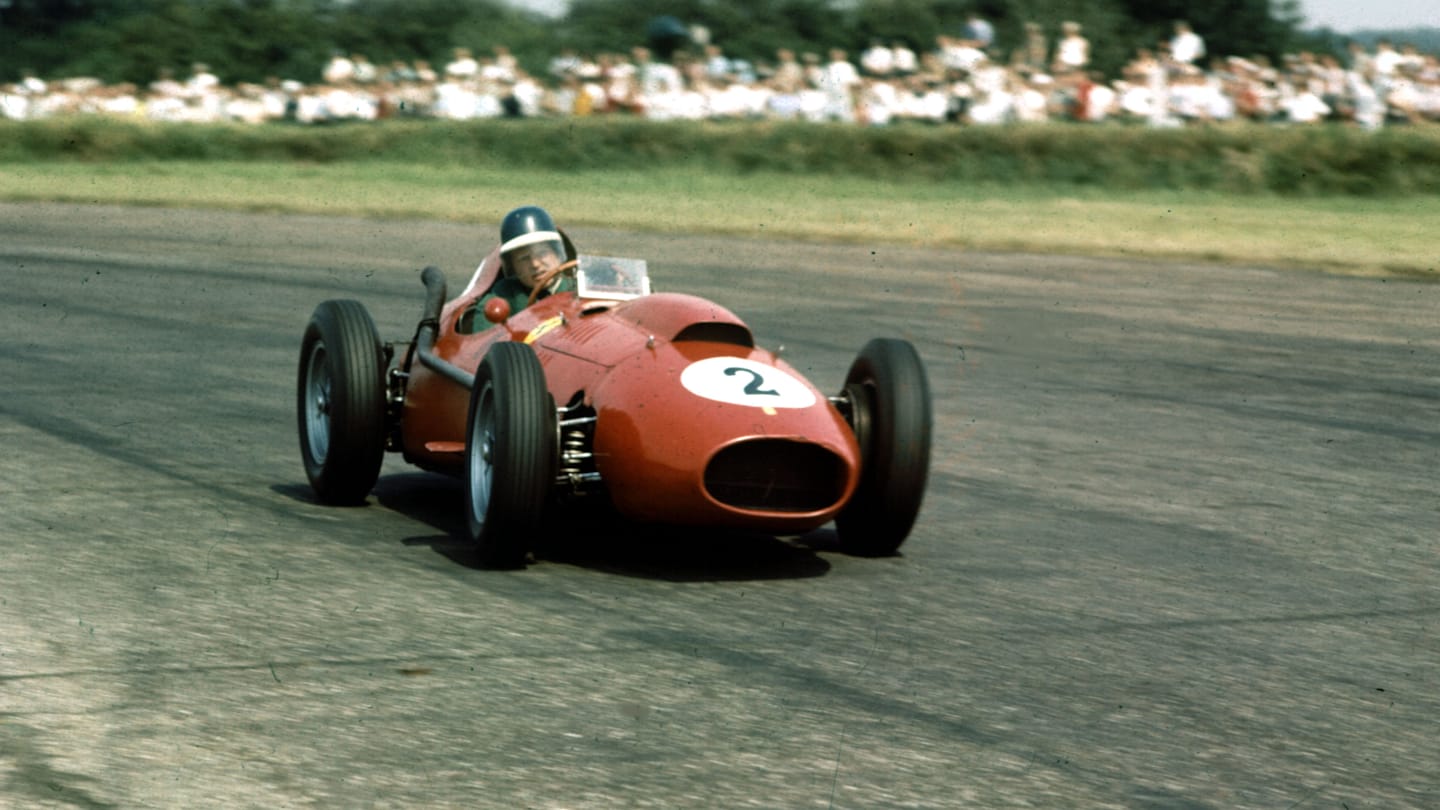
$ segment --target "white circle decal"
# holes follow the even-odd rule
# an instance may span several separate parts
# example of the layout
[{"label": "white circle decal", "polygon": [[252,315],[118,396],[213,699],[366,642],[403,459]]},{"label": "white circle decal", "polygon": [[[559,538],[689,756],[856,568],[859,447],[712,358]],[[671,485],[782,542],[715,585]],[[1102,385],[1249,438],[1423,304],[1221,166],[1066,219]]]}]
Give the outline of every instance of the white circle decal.
[{"label": "white circle decal", "polygon": [[813,390],[797,378],[777,368],[747,359],[731,357],[714,357],[692,363],[681,374],[681,383],[689,391],[704,398],[725,403],[763,408],[782,408],[799,409],[811,407],[817,401]]}]

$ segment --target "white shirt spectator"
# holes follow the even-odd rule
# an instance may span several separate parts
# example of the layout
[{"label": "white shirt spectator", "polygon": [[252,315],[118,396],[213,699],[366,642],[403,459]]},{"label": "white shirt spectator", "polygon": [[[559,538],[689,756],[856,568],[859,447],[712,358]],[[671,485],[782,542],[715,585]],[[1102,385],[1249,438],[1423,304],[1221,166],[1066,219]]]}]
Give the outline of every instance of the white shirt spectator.
[{"label": "white shirt spectator", "polygon": [[949,106],[949,101],[942,89],[928,84],[922,80],[912,77],[909,86],[900,95],[900,108],[897,114],[908,119],[932,123],[944,122]]},{"label": "white shirt spectator", "polygon": [[0,88],[0,118],[15,120],[27,120],[29,116],[29,100],[15,85],[6,85]]},{"label": "white shirt spectator", "polygon": [[1347,93],[1353,106],[1353,117],[1356,123],[1366,130],[1377,130],[1383,125],[1385,116],[1385,105],[1371,83],[1360,71],[1351,70],[1346,73]]},{"label": "white shirt spectator", "polygon": [[1405,58],[1387,42],[1382,42],[1378,45],[1377,50],[1372,59],[1373,68],[1378,75],[1386,77],[1394,75]]},{"label": "white shirt spectator", "polygon": [[889,81],[872,79],[866,82],[860,96],[860,114],[864,122],[873,126],[881,126],[889,124],[895,116],[898,108],[898,99],[895,87]]},{"label": "white shirt spectator", "polygon": [[1152,114],[1154,94],[1148,86],[1134,82],[1122,82],[1117,86],[1118,94],[1117,106],[1119,111],[1125,115],[1136,118],[1147,118]]},{"label": "white shirt spectator", "polygon": [[453,59],[444,67],[444,73],[447,78],[461,80],[470,79],[476,77],[479,71],[479,64],[467,48],[456,48],[453,53]]},{"label": "white shirt spectator", "polygon": [[891,49],[893,60],[893,66],[894,72],[902,76],[907,76],[917,72],[919,66],[917,56],[913,50],[901,43],[896,43]]},{"label": "white shirt spectator", "polygon": [[875,43],[862,53],[860,63],[862,68],[869,76],[889,76],[895,69],[895,54],[891,49],[879,43]]},{"label": "white shirt spectator", "polygon": [[544,87],[530,76],[523,74],[517,77],[512,89],[513,95],[519,105],[521,115],[528,117],[540,115],[544,96]]},{"label": "white shirt spectator", "polygon": [[847,60],[843,51],[837,49],[831,51],[831,61],[825,66],[820,83],[820,89],[825,93],[826,105],[824,117],[831,119],[849,122],[854,120],[854,91],[861,80],[857,68]]},{"label": "white shirt spectator", "polygon": [[1031,123],[1038,123],[1047,121],[1049,117],[1048,112],[1049,100],[1048,96],[1049,82],[1035,82],[1029,85],[1019,86],[1014,96],[1014,110],[1015,118],[1018,122]]},{"label": "white shirt spectator", "polygon": [[343,55],[337,54],[328,61],[322,71],[322,78],[326,84],[337,84],[352,80],[355,75],[355,65],[351,60]]},{"label": "white shirt spectator", "polygon": [[368,60],[368,58],[362,55],[355,55],[352,59],[354,67],[354,80],[363,83],[372,83],[378,79],[378,70],[375,65]]},{"label": "white shirt spectator", "polygon": [[1015,98],[1013,94],[1004,89],[991,92],[977,94],[975,101],[969,106],[968,117],[971,123],[977,125],[994,125],[1006,123],[1013,119]]},{"label": "white shirt spectator", "polygon": [[1089,42],[1081,33],[1081,27],[1078,23],[1067,22],[1062,25],[1064,35],[1056,47],[1055,62],[1060,69],[1078,69],[1086,67],[1090,61]]},{"label": "white shirt spectator", "polygon": [[191,94],[197,96],[203,96],[215,92],[220,84],[219,78],[209,71],[208,65],[196,64],[193,68],[193,74],[186,84],[187,91]]},{"label": "white shirt spectator", "polygon": [[1172,59],[1179,63],[1192,65],[1204,58],[1206,51],[1203,39],[1186,24],[1182,23],[1177,23],[1174,36],[1170,42]]},{"label": "white shirt spectator", "polygon": [[518,79],[521,71],[517,59],[506,45],[496,45],[493,50],[493,63],[502,73],[502,80]]},{"label": "white shirt spectator", "polygon": [[648,96],[680,92],[683,88],[683,82],[679,72],[675,67],[667,63],[650,61],[639,66],[639,79],[641,92]]},{"label": "white shirt spectator", "polygon": [[1331,113],[1331,108],[1327,105],[1314,93],[1306,89],[1297,93],[1282,103],[1282,107],[1291,122],[1305,124],[1319,122]]},{"label": "white shirt spectator", "polygon": [[1087,121],[1098,122],[1106,120],[1112,111],[1116,109],[1118,100],[1118,93],[1113,87],[1107,84],[1097,84],[1091,89],[1089,104],[1087,108]]},{"label": "white shirt spectator", "polygon": [[575,51],[567,48],[561,51],[561,53],[551,59],[547,67],[547,72],[554,77],[559,78],[567,74],[581,75],[583,61]]},{"label": "white shirt spectator", "polygon": [[975,70],[987,60],[985,53],[967,42],[949,37],[942,36],[938,39],[940,47],[940,54],[942,65],[947,69],[971,72]]}]

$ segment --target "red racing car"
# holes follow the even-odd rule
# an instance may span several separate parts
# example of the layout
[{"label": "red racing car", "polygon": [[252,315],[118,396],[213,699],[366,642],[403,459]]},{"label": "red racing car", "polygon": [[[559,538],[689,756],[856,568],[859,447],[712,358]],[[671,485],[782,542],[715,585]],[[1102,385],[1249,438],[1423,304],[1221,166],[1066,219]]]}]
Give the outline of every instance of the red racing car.
[{"label": "red racing car", "polygon": [[572,291],[550,295],[513,314],[503,299],[475,305],[500,277],[499,247],[489,255],[463,293],[446,303],[446,280],[436,267],[421,272],[427,298],[413,341],[383,344],[365,307],[354,300],[329,300],[317,306],[303,335],[298,377],[298,429],[305,471],[319,502],[333,504],[363,503],[378,478],[385,451],[399,452],[411,465],[463,478],[469,532],[482,562],[493,567],[523,566],[548,510],[607,501],[622,518],[653,523],[731,527],[780,535],[804,534],[833,520],[842,550],[868,556],[893,554],[909,535],[920,508],[928,474],[932,413],[927,374],[913,345],[898,339],[873,339],[859,352],[837,393],[826,396],[775,353],[758,348],[746,323],[724,307],[699,297],[651,290],[645,261],[577,255],[565,239]]}]

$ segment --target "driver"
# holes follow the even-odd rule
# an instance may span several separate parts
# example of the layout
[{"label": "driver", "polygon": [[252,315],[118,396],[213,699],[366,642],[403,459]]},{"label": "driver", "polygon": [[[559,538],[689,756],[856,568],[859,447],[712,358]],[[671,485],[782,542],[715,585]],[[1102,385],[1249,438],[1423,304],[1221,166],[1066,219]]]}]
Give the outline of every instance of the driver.
[{"label": "driver", "polygon": [[501,222],[501,248],[502,276],[476,304],[477,310],[483,312],[484,307],[492,298],[502,298],[509,303],[512,314],[520,312],[530,304],[537,282],[545,285],[534,295],[535,301],[557,292],[575,291],[575,282],[571,274],[556,271],[567,261],[564,240],[549,214],[539,206],[525,206],[511,210]]}]

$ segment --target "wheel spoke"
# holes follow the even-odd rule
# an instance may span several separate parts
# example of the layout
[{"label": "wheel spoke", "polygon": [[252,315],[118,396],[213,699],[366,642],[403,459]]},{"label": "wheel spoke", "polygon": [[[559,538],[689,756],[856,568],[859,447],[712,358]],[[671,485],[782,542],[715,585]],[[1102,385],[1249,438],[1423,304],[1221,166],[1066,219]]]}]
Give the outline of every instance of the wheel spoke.
[{"label": "wheel spoke", "polygon": [[331,382],[326,353],[323,343],[317,343],[312,351],[308,365],[307,382],[309,406],[306,415],[306,423],[310,454],[316,463],[323,464],[328,455],[330,439],[330,422]]}]

